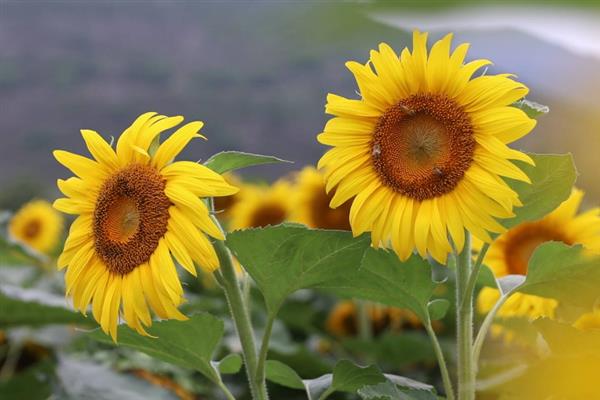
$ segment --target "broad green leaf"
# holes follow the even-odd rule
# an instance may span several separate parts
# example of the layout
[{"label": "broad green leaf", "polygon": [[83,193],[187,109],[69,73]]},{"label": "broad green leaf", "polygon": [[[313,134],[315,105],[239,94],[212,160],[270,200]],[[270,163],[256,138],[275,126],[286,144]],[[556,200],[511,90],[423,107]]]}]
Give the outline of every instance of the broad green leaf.
[{"label": "broad green leaf", "polygon": [[521,109],[531,118],[536,118],[543,115],[547,114],[550,110],[548,106],[543,105],[533,101],[523,99],[515,103],[514,102],[514,106]]},{"label": "broad green leaf", "polygon": [[236,231],[228,234],[226,241],[227,245],[257,284],[265,299],[269,313],[275,315],[287,296],[300,289],[309,288],[327,288],[345,284],[358,271],[363,253],[369,245],[368,237],[353,238],[350,232],[317,230],[294,224],[284,224],[279,226]]},{"label": "broad green leaf", "polygon": [[229,354],[218,362],[211,363],[218,369],[221,374],[235,374],[239,372],[243,364],[242,357],[238,354]]},{"label": "broad green leaf", "polygon": [[336,364],[333,373],[331,385],[327,390],[327,392],[332,393],[339,391],[350,393],[354,393],[364,386],[385,382],[386,378],[376,366],[360,367],[347,360],[342,360]]},{"label": "broad green leaf", "polygon": [[553,298],[563,303],[592,309],[596,301],[600,296],[600,258],[589,254],[580,246],[569,246],[559,242],[549,242],[539,246],[534,253],[529,263],[527,276],[524,283],[516,288],[515,291],[545,297]]},{"label": "broad green leaf", "polygon": [[300,289],[307,288],[320,289],[341,296],[366,299],[388,305],[411,309],[423,320],[427,319],[428,303],[438,283],[433,281],[431,267],[426,261],[417,256],[413,256],[405,262],[401,262],[395,253],[387,250],[377,250],[370,248],[368,236],[364,235],[354,239],[350,232],[309,229],[303,226],[283,224],[279,226],[238,231],[228,234],[227,245],[256,282],[264,296],[270,313],[275,314],[287,296]]},{"label": "broad green leaf", "polygon": [[414,389],[402,389],[398,387],[391,382],[387,381],[376,385],[366,386],[357,391],[362,400],[437,400],[438,398],[435,394],[430,391]]},{"label": "broad green leaf", "polygon": [[267,360],[265,364],[266,374],[267,379],[280,385],[294,389],[303,390],[305,389],[302,378],[291,368],[282,362],[275,360]]},{"label": "broad green leaf", "polygon": [[6,285],[0,285],[0,326],[4,327],[15,326],[39,326],[51,324],[68,324],[95,325],[94,320],[86,318],[79,313],[66,308],[66,301],[64,297],[55,295],[35,289],[27,289]]},{"label": "broad green leaf", "polygon": [[446,314],[449,308],[450,304],[448,300],[444,299],[436,299],[429,302],[427,306],[429,315],[431,320],[439,320],[443,318]]},{"label": "broad green leaf", "polygon": [[423,390],[431,390],[431,386],[403,377],[391,375],[384,375],[377,367],[372,365],[365,367],[358,366],[347,360],[343,360],[337,363],[332,373],[313,379],[302,380],[294,370],[282,363],[271,360],[267,362],[267,378],[271,381],[290,388],[297,389],[305,389],[309,400],[322,400],[327,398],[332,394],[336,392],[355,393],[360,389],[365,386],[375,385],[379,383],[389,382],[409,388]]},{"label": "broad green leaf", "polygon": [[390,250],[367,248],[360,269],[347,269],[346,273],[320,287],[336,294],[366,299],[388,305],[403,308],[408,308],[415,312],[422,320],[427,320],[428,304],[438,283],[433,281],[431,267],[426,261],[418,256],[414,255],[405,262],[401,262],[396,254]]},{"label": "broad green leaf", "polygon": [[[186,321],[179,321],[173,320],[154,322],[152,327],[147,331],[156,338],[142,336],[125,325],[120,325],[118,329],[118,345],[128,347],[143,352],[158,359],[186,368],[197,370],[213,382],[218,382],[220,378],[217,371],[211,362],[212,356],[220,342],[224,331],[224,325],[222,321],[207,313],[199,313],[192,316]],[[114,344],[111,338],[98,329],[90,334],[92,338],[105,343]]]},{"label": "broad green leaf", "polygon": [[507,228],[513,227],[523,222],[538,220],[552,211],[568,198],[575,182],[577,173],[571,155],[545,155],[528,153],[528,155],[535,161],[536,167],[521,162],[517,162],[519,166],[531,180],[532,184],[507,179],[511,187],[519,194],[519,198],[523,206],[514,208],[515,218],[499,220]]},{"label": "broad green leaf", "polygon": [[204,164],[206,166],[216,172],[221,174],[230,171],[252,166],[276,163],[290,163],[290,161],[285,160],[272,156],[261,155],[234,151],[225,151],[216,154],[209,158]]}]

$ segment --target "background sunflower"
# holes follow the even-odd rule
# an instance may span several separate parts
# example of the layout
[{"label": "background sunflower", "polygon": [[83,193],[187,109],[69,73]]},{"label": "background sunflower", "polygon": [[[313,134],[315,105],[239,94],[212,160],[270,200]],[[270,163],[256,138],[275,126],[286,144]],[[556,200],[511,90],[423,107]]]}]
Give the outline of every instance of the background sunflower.
[{"label": "background sunflower", "polygon": [[8,230],[11,238],[16,241],[40,253],[47,254],[56,248],[62,236],[64,221],[61,215],[52,208],[51,204],[43,200],[35,200],[26,204],[16,212],[9,222]]}]

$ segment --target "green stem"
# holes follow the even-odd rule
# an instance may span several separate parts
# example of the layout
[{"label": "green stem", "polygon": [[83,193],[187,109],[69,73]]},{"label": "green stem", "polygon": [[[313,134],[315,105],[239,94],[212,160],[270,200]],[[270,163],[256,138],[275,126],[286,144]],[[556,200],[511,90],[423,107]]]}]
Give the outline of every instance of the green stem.
[{"label": "green stem", "polygon": [[368,302],[364,300],[356,299],[355,302],[357,309],[358,328],[359,332],[359,337],[363,340],[370,340],[372,337],[371,322],[370,322],[368,306],[369,306]]},{"label": "green stem", "polygon": [[275,316],[269,314],[264,330],[263,337],[261,343],[261,347],[259,353],[256,374],[254,378],[258,385],[265,385],[265,371],[267,355],[268,355],[269,343],[275,319]]},{"label": "green stem", "polygon": [[472,270],[471,245],[471,237],[469,232],[466,232],[465,243],[461,253],[456,255],[456,293],[457,315],[457,324],[458,384],[458,400],[475,400],[475,385],[473,361],[472,355],[473,335],[473,293],[469,291],[469,283]]},{"label": "green stem", "polygon": [[429,317],[425,324],[425,327],[433,345],[435,354],[438,362],[441,374],[445,392],[447,400],[454,400],[455,398],[454,390],[452,382],[449,373],[446,361],[441,347],[436,334],[430,322]]},{"label": "green stem", "polygon": [[222,381],[220,381],[217,383],[219,387],[225,395],[227,399],[228,400],[236,400],[234,396],[233,395]]},{"label": "green stem", "polygon": [[[466,294],[471,298],[473,297],[475,288],[480,271],[486,254],[490,246],[490,243],[485,243],[482,247],[474,264],[467,283],[466,288]],[[460,305],[463,307],[463,304]]]},{"label": "green stem", "polygon": [[486,316],[477,334],[473,348],[473,361],[477,369],[477,367],[481,350],[486,337],[489,330],[498,311],[504,304],[510,295],[510,293],[504,295],[498,300],[494,306]]},{"label": "green stem", "polygon": [[257,355],[254,334],[250,320],[249,313],[243,300],[243,295],[237,280],[230,253],[222,241],[214,241],[214,247],[220,262],[220,269],[215,272],[215,276],[217,280],[221,285],[225,293],[233,320],[241,343],[244,359],[244,363],[253,399],[258,400],[266,400],[266,389],[261,388],[255,383],[254,376],[256,375],[257,361]]}]

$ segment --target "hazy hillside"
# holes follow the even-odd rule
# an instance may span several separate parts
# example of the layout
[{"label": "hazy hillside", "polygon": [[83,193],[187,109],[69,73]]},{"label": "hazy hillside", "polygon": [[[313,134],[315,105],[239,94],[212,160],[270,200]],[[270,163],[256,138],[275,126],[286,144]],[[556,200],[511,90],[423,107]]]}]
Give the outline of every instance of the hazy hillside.
[{"label": "hazy hillside", "polygon": [[[58,147],[82,152],[83,145],[78,132],[80,128],[92,128],[106,136],[117,135],[137,114],[150,110],[205,120],[208,143],[197,143],[186,153],[189,158],[202,159],[219,150],[232,149],[275,154],[295,161],[297,166],[317,161],[322,148],[313,140],[327,119],[322,110],[328,90],[350,95],[355,91],[351,75],[345,70],[344,61],[354,58],[365,61],[369,49],[386,40],[401,48],[409,37],[401,31],[375,23],[362,12],[366,7],[346,5],[334,7],[317,2],[278,4],[274,2],[177,3],[142,3],[0,2],[0,167],[1,203],[8,204],[30,196],[33,191],[53,196],[53,181],[67,173],[52,158],[50,150]],[[547,137],[560,137],[556,122],[561,115],[581,111],[567,108],[542,121],[541,126],[549,132],[543,141],[534,139],[525,143],[531,148],[549,147]],[[286,170],[271,167],[255,171],[273,178]],[[552,103],[561,99],[545,98],[541,89],[535,99]]]}]

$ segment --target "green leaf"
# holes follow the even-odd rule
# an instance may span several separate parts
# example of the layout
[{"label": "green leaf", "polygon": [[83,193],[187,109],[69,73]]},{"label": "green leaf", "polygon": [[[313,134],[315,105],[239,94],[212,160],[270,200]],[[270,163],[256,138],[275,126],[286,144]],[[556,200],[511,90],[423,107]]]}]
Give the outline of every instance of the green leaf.
[{"label": "green leaf", "polygon": [[370,245],[367,235],[355,239],[350,232],[307,229],[305,226],[284,224],[279,226],[236,231],[227,235],[226,243],[256,283],[264,296],[269,313],[275,315],[286,297],[299,289],[332,287],[338,285],[340,281],[354,274],[360,268],[360,261],[365,250]]},{"label": "green leaf", "polygon": [[36,327],[51,324],[67,324],[96,325],[92,319],[88,319],[79,313],[66,308],[66,302],[64,297],[58,296],[35,289],[28,289],[7,285],[0,285],[0,326],[4,327],[15,326],[31,326]]},{"label": "green leaf", "polygon": [[206,166],[216,172],[221,174],[230,171],[252,166],[277,163],[292,163],[289,161],[272,156],[261,155],[234,151],[225,151],[216,154],[209,158],[204,164]]},{"label": "green leaf", "polygon": [[449,308],[450,304],[448,300],[444,299],[436,299],[429,302],[427,306],[429,315],[432,320],[439,320],[443,318],[446,314]]},{"label": "green leaf", "polygon": [[527,276],[524,283],[514,290],[519,292],[557,299],[559,302],[585,308],[592,309],[596,301],[600,296],[600,258],[589,254],[580,246],[569,246],[559,242],[549,242],[539,246],[534,253],[529,263]]},{"label": "green leaf", "polygon": [[523,99],[513,104],[516,107],[521,109],[531,118],[536,118],[543,115],[547,114],[550,110],[548,106],[543,105],[533,101]]},{"label": "green leaf", "polygon": [[336,364],[333,373],[331,385],[328,390],[331,393],[338,391],[350,393],[354,393],[364,386],[385,382],[386,378],[376,366],[360,367],[347,360],[342,360]]},{"label": "green leaf", "polygon": [[242,357],[238,354],[229,354],[218,362],[211,363],[218,369],[221,374],[235,374],[239,372],[243,364]]},{"label": "green leaf", "polygon": [[423,320],[427,320],[428,304],[438,283],[433,281],[431,267],[426,261],[415,255],[405,262],[401,262],[395,253],[387,250],[377,250],[370,248],[367,234],[354,239],[350,232],[309,229],[303,226],[283,224],[279,226],[235,231],[227,236],[227,245],[232,251],[257,284],[265,298],[269,313],[276,314],[285,298],[297,290],[305,288],[315,288],[344,297],[366,299],[388,305],[411,309]]},{"label": "green leaf", "polygon": [[430,391],[414,389],[401,389],[389,381],[375,385],[366,386],[358,390],[359,396],[364,400],[437,400],[437,396]]},{"label": "green leaf", "polygon": [[390,250],[367,248],[361,266],[358,270],[348,268],[345,273],[325,286],[320,286],[335,294],[366,299],[391,306],[410,309],[418,315],[422,321],[427,320],[428,304],[438,283],[433,281],[431,267],[428,262],[418,256],[414,255],[405,262],[401,262],[396,254]]},{"label": "green leaf", "polygon": [[333,373],[324,375],[320,377],[313,379],[302,380],[295,371],[286,365],[277,361],[269,360],[266,365],[266,377],[271,381],[290,388],[297,389],[305,389],[309,400],[322,400],[327,398],[332,394],[336,392],[355,393],[362,387],[390,381],[396,384],[410,388],[422,390],[431,390],[431,386],[406,378],[398,376],[382,374],[378,367],[373,365],[365,367],[358,366],[347,360],[339,361],[334,368]]},{"label": "green leaf", "polygon": [[[118,345],[128,347],[140,351],[158,359],[186,368],[197,370],[213,382],[218,382],[220,378],[218,373],[211,361],[212,356],[220,342],[224,331],[224,325],[222,321],[207,313],[199,313],[192,316],[186,321],[179,321],[173,320],[154,322],[152,327],[147,331],[156,338],[143,336],[126,326],[120,325],[118,329]],[[93,339],[109,344],[114,344],[111,338],[98,329],[90,334]]]},{"label": "green leaf", "polygon": [[523,222],[538,220],[552,211],[568,198],[575,182],[577,173],[571,155],[542,155],[529,153],[528,155],[537,163],[535,167],[521,162],[517,162],[519,166],[531,180],[531,184],[512,180],[508,180],[511,187],[519,194],[519,198],[523,206],[514,208],[515,218],[499,220],[507,228],[513,227]]},{"label": "green leaf", "polygon": [[266,377],[269,380],[280,385],[294,389],[303,390],[305,389],[302,378],[291,368],[282,362],[274,360],[267,360],[265,364]]}]

